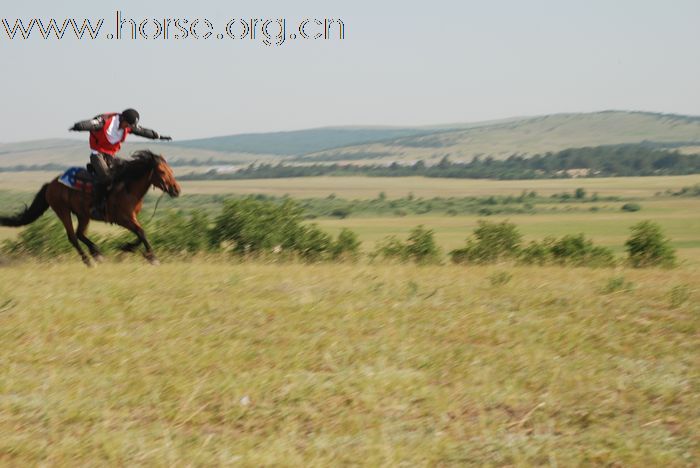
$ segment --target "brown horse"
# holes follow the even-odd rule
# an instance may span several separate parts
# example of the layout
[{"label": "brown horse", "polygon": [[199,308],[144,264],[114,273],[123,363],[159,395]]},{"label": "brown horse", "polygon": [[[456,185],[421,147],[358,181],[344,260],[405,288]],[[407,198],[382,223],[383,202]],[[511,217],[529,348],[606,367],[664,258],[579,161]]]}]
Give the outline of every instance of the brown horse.
[{"label": "brown horse", "polygon": [[[181,190],[172,170],[163,157],[146,150],[135,152],[130,160],[119,160],[114,169],[114,181],[106,202],[105,221],[124,227],[135,234],[138,238],[135,242],[122,245],[122,251],[134,251],[141,243],[145,248],[145,256],[149,262],[157,264],[157,260],[141,226],[136,217],[141,210],[144,196],[152,185],[174,197],[179,196]],[[22,212],[10,217],[0,217],[0,226],[22,226],[32,223],[51,207],[64,225],[69,240],[78,252],[86,265],[91,266],[91,260],[83,251],[78,241],[85,243],[95,261],[101,261],[103,257],[96,245],[86,237],[87,228],[91,219],[92,195],[69,187],[61,183],[57,177],[42,187],[29,207]],[[78,220],[77,233],[74,229],[71,214],[75,214]]]}]

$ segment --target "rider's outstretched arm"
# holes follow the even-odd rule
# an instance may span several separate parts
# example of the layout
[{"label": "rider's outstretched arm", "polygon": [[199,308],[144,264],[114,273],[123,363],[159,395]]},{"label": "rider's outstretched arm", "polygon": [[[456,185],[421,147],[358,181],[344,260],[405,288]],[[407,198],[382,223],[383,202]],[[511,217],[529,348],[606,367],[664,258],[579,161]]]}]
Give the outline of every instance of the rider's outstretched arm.
[{"label": "rider's outstretched arm", "polygon": [[88,120],[81,121],[76,123],[70,128],[69,127],[69,131],[91,131],[101,129],[104,125],[104,119],[100,116],[96,116],[95,118]]},{"label": "rider's outstretched arm", "polygon": [[171,137],[167,136],[162,136],[156,131],[139,126],[135,126],[137,127],[132,127],[131,132],[132,133],[139,136],[150,139],[171,140]]}]

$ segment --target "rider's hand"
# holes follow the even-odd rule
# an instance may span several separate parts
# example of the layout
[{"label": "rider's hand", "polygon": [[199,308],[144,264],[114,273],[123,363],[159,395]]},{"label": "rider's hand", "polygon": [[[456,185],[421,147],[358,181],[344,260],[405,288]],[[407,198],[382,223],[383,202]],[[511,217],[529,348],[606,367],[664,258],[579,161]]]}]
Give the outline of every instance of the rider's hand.
[{"label": "rider's hand", "polygon": [[172,139],[172,137],[168,136],[164,136],[162,135],[158,138],[161,140],[167,141],[171,141]]}]

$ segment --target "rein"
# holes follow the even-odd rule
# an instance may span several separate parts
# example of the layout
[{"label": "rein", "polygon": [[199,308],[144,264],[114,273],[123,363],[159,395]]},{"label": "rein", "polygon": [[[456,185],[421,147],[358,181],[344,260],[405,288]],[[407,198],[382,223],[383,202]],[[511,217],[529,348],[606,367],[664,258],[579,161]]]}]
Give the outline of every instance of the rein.
[{"label": "rein", "polygon": [[[158,198],[155,205],[154,210],[151,216],[147,222],[149,224],[153,219],[156,213],[156,211],[161,200],[165,194],[165,191],[161,189],[161,194]],[[154,170],[152,168],[149,175],[149,180],[152,184],[152,179]]]},{"label": "rein", "polygon": [[154,210],[151,216],[147,222],[147,224],[151,224],[150,223],[153,219],[156,213],[156,211],[161,200],[165,194],[166,193],[162,191],[160,196],[158,198],[155,205]]}]

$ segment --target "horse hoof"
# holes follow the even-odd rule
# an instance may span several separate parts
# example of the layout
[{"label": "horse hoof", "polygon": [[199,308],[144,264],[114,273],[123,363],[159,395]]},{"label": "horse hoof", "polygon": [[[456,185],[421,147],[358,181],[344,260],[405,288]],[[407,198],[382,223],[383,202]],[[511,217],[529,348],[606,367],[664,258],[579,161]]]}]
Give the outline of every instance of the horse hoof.
[{"label": "horse hoof", "polygon": [[156,258],[148,258],[147,260],[151,265],[156,266],[160,265],[160,263],[158,259]]},{"label": "horse hoof", "polygon": [[98,254],[93,257],[96,262],[100,263],[105,261],[105,257],[103,255],[99,254]]}]

